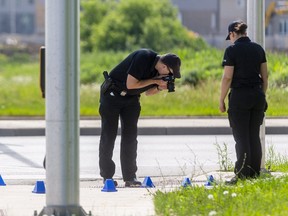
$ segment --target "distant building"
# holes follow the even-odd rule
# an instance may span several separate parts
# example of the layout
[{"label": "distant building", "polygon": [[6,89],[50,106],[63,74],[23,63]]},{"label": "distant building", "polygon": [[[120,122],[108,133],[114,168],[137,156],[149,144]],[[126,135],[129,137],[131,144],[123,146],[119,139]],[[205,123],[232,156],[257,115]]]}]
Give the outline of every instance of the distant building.
[{"label": "distant building", "polygon": [[45,19],[44,11],[45,7],[45,0],[0,0],[0,42],[4,42],[9,41],[12,39],[18,40],[30,43],[37,43],[42,44],[44,43],[45,23],[44,19]]},{"label": "distant building", "polygon": [[[234,20],[241,19],[247,21],[246,15],[247,9],[247,0],[170,0],[179,10],[179,18],[184,26],[193,31],[203,36],[208,43],[219,48],[223,48],[227,46],[227,42],[224,40],[227,33],[227,27],[230,22]],[[45,0],[0,0],[0,43],[4,41],[8,38],[14,37],[24,42],[33,43],[44,44],[45,28]],[[278,0],[265,0],[266,24],[266,28],[265,47],[269,49],[288,49],[288,1]]]},{"label": "distant building", "polygon": [[[173,4],[178,7],[179,13],[179,17],[184,26],[191,30],[196,32],[205,38],[208,43],[220,48],[227,46],[227,43],[224,39],[227,33],[227,27],[231,21],[240,19],[247,22],[247,0],[176,0],[172,0]],[[278,0],[275,1],[271,0],[265,0],[265,18],[267,22],[265,33],[265,47],[268,49],[288,49],[288,1]]]},{"label": "distant building", "polygon": [[35,4],[34,0],[0,0],[0,33],[21,34],[33,34],[35,31]]}]

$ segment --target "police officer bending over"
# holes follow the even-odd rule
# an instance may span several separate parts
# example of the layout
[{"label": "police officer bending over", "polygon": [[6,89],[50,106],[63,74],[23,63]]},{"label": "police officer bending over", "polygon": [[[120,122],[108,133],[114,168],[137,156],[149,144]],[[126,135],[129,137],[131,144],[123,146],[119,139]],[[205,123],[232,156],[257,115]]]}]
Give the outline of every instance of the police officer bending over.
[{"label": "police officer bending over", "polygon": [[[112,159],[115,140],[117,135],[119,116],[121,124],[121,145],[120,155],[122,175],[125,183],[125,187],[137,187],[141,186],[141,182],[137,180],[136,176],[137,166],[136,162],[137,154],[137,124],[140,113],[141,107],[139,99],[141,93],[145,92],[146,95],[152,95],[166,89],[170,92],[174,91],[174,78],[181,78],[180,71],[181,60],[177,55],[168,53],[164,55],[159,55],[154,51],[147,49],[140,49],[130,54],[109,73],[104,74],[105,80],[101,87],[99,112],[101,116],[101,133],[99,151],[99,158],[100,174],[103,178],[105,184],[105,179],[112,179],[115,173],[115,164]],[[114,179],[114,183],[117,187],[117,183]]]},{"label": "police officer bending over", "polygon": [[259,176],[262,156],[260,137],[259,138],[260,125],[262,124],[267,105],[265,95],[268,84],[268,79],[266,57],[265,52],[261,46],[255,43],[251,42],[246,32],[247,26],[243,21],[235,21],[228,26],[228,35],[226,40],[230,40],[234,44],[226,48],[223,61],[224,71],[221,84],[221,91],[219,107],[221,112],[225,112],[226,108],[224,100],[229,90],[228,101],[229,101],[228,116],[234,139],[236,143],[235,147],[237,159],[234,171],[236,176],[226,183],[231,184],[235,184],[238,179],[254,178]]}]

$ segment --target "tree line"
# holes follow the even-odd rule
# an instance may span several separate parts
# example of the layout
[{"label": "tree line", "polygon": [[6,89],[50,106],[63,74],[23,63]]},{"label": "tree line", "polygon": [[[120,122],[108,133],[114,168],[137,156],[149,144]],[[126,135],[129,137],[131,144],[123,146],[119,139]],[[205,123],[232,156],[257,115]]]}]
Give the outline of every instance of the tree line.
[{"label": "tree line", "polygon": [[92,52],[96,50],[101,51],[117,51],[132,50],[141,47],[151,48],[157,51],[166,51],[177,48],[184,48],[201,49],[207,45],[204,40],[195,33],[187,29],[183,26],[178,18],[178,10],[173,5],[170,0],[159,0],[155,1],[147,0],[90,0],[81,0],[80,25],[81,48],[83,52]]}]

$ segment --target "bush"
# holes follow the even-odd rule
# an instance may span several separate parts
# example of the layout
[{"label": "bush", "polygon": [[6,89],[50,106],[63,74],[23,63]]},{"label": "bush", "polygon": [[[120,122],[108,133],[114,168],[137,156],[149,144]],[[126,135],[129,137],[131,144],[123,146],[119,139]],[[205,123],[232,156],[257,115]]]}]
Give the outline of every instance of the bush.
[{"label": "bush", "polygon": [[128,55],[128,52],[120,52],[108,51],[104,52],[98,51],[97,52],[89,53],[84,53],[81,55],[81,59],[80,78],[81,84],[100,83],[104,80],[103,75],[102,76],[103,71],[109,71]]},{"label": "bush", "polygon": [[87,1],[82,1],[81,22],[81,44],[83,51],[110,50],[119,51],[130,50],[147,47],[157,51],[167,51],[176,48],[189,48],[198,50],[206,44],[203,39],[196,34],[187,30],[180,22],[177,16],[178,11],[169,0],[158,0],[156,5],[153,1],[147,0],[141,0],[109,1],[103,1],[97,0],[93,2]]},{"label": "bush", "polygon": [[183,83],[183,85],[187,85],[194,86],[194,87],[199,83],[200,79],[201,79],[196,71],[191,71],[193,72],[190,72],[183,77],[182,85]]},{"label": "bush", "polygon": [[274,87],[286,88],[288,85],[288,66],[287,57],[288,59],[287,53],[272,53],[268,52],[267,55],[268,67],[269,81],[270,85],[271,85]]}]

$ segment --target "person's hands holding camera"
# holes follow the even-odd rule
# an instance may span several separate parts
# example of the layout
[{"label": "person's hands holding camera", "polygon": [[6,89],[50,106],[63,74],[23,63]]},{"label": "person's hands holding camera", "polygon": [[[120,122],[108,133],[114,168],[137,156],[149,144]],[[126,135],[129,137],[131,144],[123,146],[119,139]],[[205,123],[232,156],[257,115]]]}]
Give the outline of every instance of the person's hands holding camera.
[{"label": "person's hands holding camera", "polygon": [[162,80],[162,77],[165,77],[163,75],[161,76],[159,76],[154,79],[156,80],[154,80],[156,85],[158,85],[157,88],[158,90],[162,90],[167,89],[167,81]]}]

